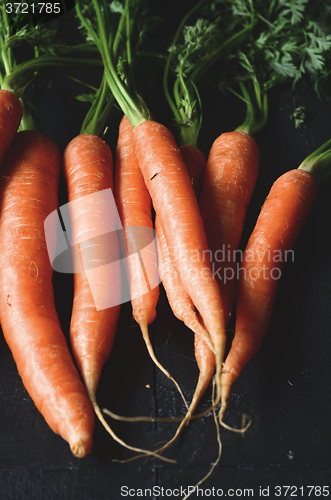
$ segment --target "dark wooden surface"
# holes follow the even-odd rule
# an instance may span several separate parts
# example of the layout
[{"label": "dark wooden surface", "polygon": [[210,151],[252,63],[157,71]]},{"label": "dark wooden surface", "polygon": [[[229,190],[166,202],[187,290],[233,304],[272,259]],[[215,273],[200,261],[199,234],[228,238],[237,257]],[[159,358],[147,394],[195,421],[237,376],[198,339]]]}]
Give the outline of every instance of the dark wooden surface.
[{"label": "dark wooden surface", "polygon": [[[330,250],[331,182],[327,180],[321,184],[316,205],[295,247],[295,259],[283,269],[269,332],[258,355],[245,369],[233,388],[226,421],[231,425],[240,426],[242,413],[252,416],[252,425],[244,437],[222,429],[223,454],[220,463],[210,478],[201,486],[205,491],[220,488],[226,493],[229,488],[238,489],[237,497],[242,496],[245,488],[254,489],[254,497],[261,496],[259,488],[269,488],[269,498],[276,498],[276,486],[331,486],[330,444],[331,386],[330,364],[331,354],[331,259]],[[121,498],[121,486],[128,486],[137,492],[129,498],[140,498],[138,489],[158,487],[174,491],[172,498],[176,497],[175,489],[195,484],[210,468],[217,455],[215,426],[211,415],[191,423],[166,455],[179,461],[174,465],[142,458],[122,465],[112,460],[130,458],[133,454],[117,445],[97,422],[93,452],[85,459],[76,459],[65,442],[48,428],[23,386],[8,348],[1,334],[0,339],[0,498],[7,500],[33,499],[38,500],[104,500]],[[127,415],[177,416],[184,413],[183,404],[174,386],[154,367],[147,354],[139,329],[132,320],[130,304],[123,304],[114,350],[103,371],[98,393],[99,406]],[[261,171],[247,216],[242,245],[247,240],[263,202],[274,180],[285,171],[297,167],[304,158],[331,136],[330,104],[320,102],[312,90],[307,89],[300,99],[307,109],[307,124],[305,129],[295,129],[289,117],[292,111],[292,101],[284,87],[270,94],[270,115],[268,125],[255,137],[261,152]],[[188,399],[193,393],[198,373],[193,351],[193,336],[172,314],[162,290],[157,317],[149,329],[157,357],[178,381]],[[233,129],[243,121],[243,109],[233,96],[226,100],[216,91],[203,91],[204,122],[199,145],[206,156],[213,141],[220,133]],[[87,108],[72,100],[65,106],[50,98],[42,101],[38,110],[41,128],[62,148],[77,134]],[[115,431],[130,444],[151,449],[174,434],[176,423],[114,423]],[[54,280],[56,302],[64,333],[68,338],[72,296],[72,276],[56,274]],[[160,82],[155,78],[149,78],[144,94],[158,119],[170,125],[170,116],[161,94]],[[110,120],[106,139],[114,152],[120,114],[116,109]],[[291,498],[295,492],[299,498],[308,498],[308,490],[283,491],[279,498]],[[210,401],[210,390],[201,402],[200,409],[206,408]],[[158,498],[163,490],[154,490],[154,497],[147,494],[143,498]],[[62,186],[59,203],[65,202],[65,191]],[[234,323],[234,318],[229,325],[229,340]],[[317,489],[309,498],[318,498]]]}]

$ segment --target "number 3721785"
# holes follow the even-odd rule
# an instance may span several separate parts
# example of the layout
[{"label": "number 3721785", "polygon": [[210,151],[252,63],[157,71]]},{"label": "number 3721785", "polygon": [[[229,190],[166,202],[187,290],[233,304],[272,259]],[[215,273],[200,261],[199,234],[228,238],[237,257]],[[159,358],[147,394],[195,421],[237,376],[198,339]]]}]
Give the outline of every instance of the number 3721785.
[{"label": "number 3721785", "polygon": [[7,15],[8,14],[46,14],[62,14],[61,7],[61,2],[35,2],[37,3],[31,2],[27,3],[21,2],[7,2],[5,5]]},{"label": "number 3721785", "polygon": [[303,486],[299,487],[295,486],[275,486],[274,493],[276,497],[287,497],[285,498],[294,497],[316,498],[323,497],[329,497],[330,493],[329,486]]}]

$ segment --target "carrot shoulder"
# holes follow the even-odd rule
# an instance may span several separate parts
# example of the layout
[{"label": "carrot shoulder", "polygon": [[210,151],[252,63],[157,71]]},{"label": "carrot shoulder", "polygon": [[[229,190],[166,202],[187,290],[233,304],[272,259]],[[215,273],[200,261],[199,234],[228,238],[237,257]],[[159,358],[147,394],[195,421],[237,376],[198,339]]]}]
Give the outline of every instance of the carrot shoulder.
[{"label": "carrot shoulder", "polygon": [[236,319],[235,334],[230,351],[224,364],[222,400],[225,408],[232,384],[237,379],[245,365],[255,356],[267,332],[271,318],[278,283],[283,266],[287,259],[287,252],[292,249],[314,205],[317,195],[317,184],[313,176],[304,170],[296,169],[283,174],[273,185],[260,213],[254,229],[250,237],[244,252],[242,264],[239,271],[238,291],[236,305]]},{"label": "carrot shoulder", "polygon": [[94,416],[93,411],[68,349],[66,341],[61,329],[54,302],[52,282],[52,271],[46,245],[44,230],[44,221],[51,212],[58,208],[58,184],[60,172],[60,154],[53,142],[42,134],[32,131],[24,131],[17,134],[2,164],[0,199],[1,207],[0,232],[0,319],[5,338],[10,348],[26,389],[52,430],[69,442],[72,452],[79,457],[83,457],[91,451],[94,425]]}]

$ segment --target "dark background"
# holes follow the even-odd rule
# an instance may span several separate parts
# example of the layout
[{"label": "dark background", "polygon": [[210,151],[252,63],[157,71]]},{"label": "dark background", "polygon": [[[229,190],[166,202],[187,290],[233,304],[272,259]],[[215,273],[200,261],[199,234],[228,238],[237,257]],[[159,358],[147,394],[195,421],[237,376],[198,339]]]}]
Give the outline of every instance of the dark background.
[{"label": "dark background", "polygon": [[[331,262],[330,249],[331,183],[326,179],[320,186],[318,201],[295,247],[295,260],[284,267],[268,334],[258,355],[245,369],[233,388],[228,407],[227,424],[240,427],[242,413],[252,416],[252,424],[244,437],[221,428],[223,451],[220,463],[210,478],[200,487],[213,498],[212,488],[222,488],[225,496],[229,488],[240,489],[234,498],[243,497],[245,488],[254,488],[254,497],[259,497],[259,488],[269,488],[269,498],[277,498],[277,486],[330,486],[331,344]],[[0,340],[0,498],[8,500],[31,498],[35,500],[72,499],[81,500],[121,498],[121,485],[136,489],[157,486],[172,490],[193,485],[208,472],[217,455],[216,433],[212,415],[193,421],[166,455],[177,460],[175,465],[152,459],[140,459],[124,464],[112,461],[130,458],[133,454],[117,445],[97,421],[92,454],[85,459],[75,459],[67,443],[49,429],[22,385],[10,352],[1,333]],[[124,415],[177,416],[184,414],[185,409],[175,387],[154,366],[148,355],[138,327],[132,318],[130,304],[123,304],[113,352],[103,371],[98,392],[99,405]],[[268,125],[255,136],[261,152],[261,171],[246,219],[242,247],[248,238],[263,202],[274,180],[283,173],[298,166],[303,159],[331,136],[330,103],[320,102],[308,85],[297,101],[306,106],[307,120],[305,128],[295,129],[290,115],[293,111],[293,100],[285,86],[270,93],[270,111]],[[179,383],[188,399],[193,393],[198,374],[193,349],[193,335],[172,314],[162,289],[156,319],[149,328],[156,355]],[[65,101],[57,95],[58,85],[49,73],[50,97],[42,99],[37,109],[41,129],[56,142],[61,150],[78,132],[88,106],[72,99]],[[204,119],[199,146],[207,156],[212,143],[220,133],[236,128],[244,120],[244,109],[235,97],[224,98],[217,89],[202,89]],[[129,444],[153,450],[160,442],[172,438],[177,423],[115,423],[112,428]],[[56,302],[64,333],[68,337],[72,298],[72,276],[55,273],[54,280]],[[161,80],[152,74],[145,79],[144,96],[159,121],[171,126],[171,116],[162,95]],[[116,108],[111,115],[106,140],[114,153],[121,114]],[[284,488],[279,498],[308,497],[308,490],[291,489],[286,494]],[[59,20],[61,30],[70,35],[71,13]],[[201,410],[209,406],[211,394],[208,390],[200,405]],[[65,187],[62,183],[60,198],[61,205],[66,199]],[[234,317],[229,326],[229,342],[233,333]],[[309,498],[321,497],[316,489]]]}]

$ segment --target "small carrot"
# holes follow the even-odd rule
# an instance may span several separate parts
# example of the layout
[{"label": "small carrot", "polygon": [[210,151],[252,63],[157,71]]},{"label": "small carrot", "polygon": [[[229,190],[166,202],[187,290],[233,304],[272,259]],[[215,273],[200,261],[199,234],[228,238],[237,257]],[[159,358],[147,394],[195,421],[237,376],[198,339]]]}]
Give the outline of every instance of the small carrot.
[{"label": "small carrot", "polygon": [[255,356],[267,332],[269,326],[276,294],[277,287],[282,268],[286,260],[286,252],[292,249],[299,235],[303,228],[316,200],[318,188],[314,177],[307,171],[299,168],[285,173],[274,183],[262,208],[254,229],[250,237],[244,252],[242,265],[239,270],[238,292],[236,303],[236,320],[235,333],[231,348],[224,364],[222,379],[222,404],[220,417],[223,418],[232,384],[237,379],[245,365]]},{"label": "small carrot", "polygon": [[[160,278],[164,287],[170,306],[175,316],[194,332],[201,336],[213,351],[213,346],[208,333],[198,319],[194,305],[190,297],[184,290],[172,262],[168,246],[164,234],[163,230],[159,222],[159,216],[155,217],[155,226],[157,237],[158,248],[159,270]],[[204,170],[206,161],[202,152],[194,146],[186,145],[180,146],[180,151],[189,175],[195,194],[198,195],[201,190]]]},{"label": "small carrot", "polygon": [[228,323],[234,305],[236,282],[236,258],[246,213],[258,176],[260,160],[259,150],[253,137],[245,132],[239,131],[235,131],[222,134],[213,142],[206,165],[202,191],[199,200],[200,211],[203,219],[213,266],[213,272],[220,288],[224,310],[225,322]]},{"label": "small carrot", "polygon": [[[159,296],[159,277],[157,263],[156,247],[153,242],[152,202],[139,168],[133,142],[133,132],[131,124],[124,114],[120,124],[116,150],[115,173],[115,198],[125,237],[125,254],[129,255],[126,260],[133,316],[139,325],[150,356],[158,368],[169,378],[173,381],[186,403],[185,399],[178,384],[156,358],[149,336],[148,325],[152,323],[156,316],[156,308]],[[152,240],[143,259],[143,268],[137,252],[140,252],[139,243],[146,247],[148,240]],[[142,231],[145,227],[148,231]]]},{"label": "small carrot", "polygon": [[15,94],[9,91],[0,89],[0,164],[3,157],[14,137],[17,131],[21,121],[23,114],[23,108],[21,102]]},{"label": "small carrot", "polygon": [[[94,423],[94,416],[92,408],[70,354],[59,321],[55,307],[52,282],[52,269],[45,241],[44,222],[46,217],[58,207],[58,185],[60,173],[61,157],[58,149],[53,142],[42,134],[34,131],[26,131],[17,133],[2,163],[2,170],[0,196],[1,209],[0,228],[0,320],[5,338],[10,348],[25,387],[39,410],[52,430],[69,442],[72,452],[78,457],[83,457],[91,451]],[[56,242],[53,237],[54,247]]]}]

